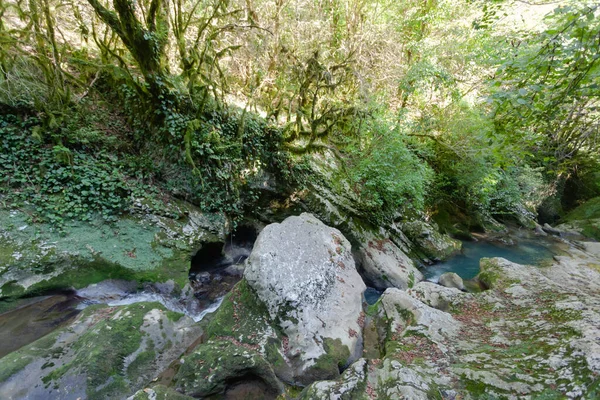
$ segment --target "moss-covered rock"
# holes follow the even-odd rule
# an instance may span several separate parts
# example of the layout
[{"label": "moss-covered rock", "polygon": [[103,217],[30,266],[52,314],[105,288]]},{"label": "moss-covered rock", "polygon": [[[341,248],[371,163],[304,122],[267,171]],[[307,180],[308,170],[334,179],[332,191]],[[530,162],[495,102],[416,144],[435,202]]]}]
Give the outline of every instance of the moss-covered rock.
[{"label": "moss-covered rock", "polygon": [[434,260],[444,260],[460,251],[462,245],[460,241],[452,238],[445,234],[440,233],[435,223],[418,220],[413,220],[402,223],[402,230],[407,236],[418,248],[417,250],[421,252],[427,257]]},{"label": "moss-covered rock", "polygon": [[562,219],[561,224],[556,227],[559,231],[570,232],[574,232],[593,239],[600,241],[600,197],[597,197],[582,204],[570,212]]},{"label": "moss-covered rock", "polygon": [[[347,346],[342,343],[339,339],[324,338],[323,345],[325,353],[319,357],[315,359],[313,364],[303,369],[302,376],[297,380],[302,386],[319,380],[328,379],[335,379],[339,377],[341,372],[347,365],[351,355]],[[296,357],[289,357],[293,362],[300,358],[298,354]]]},{"label": "moss-covered rock", "polygon": [[350,400],[367,399],[365,391],[366,387],[367,367],[367,360],[363,359],[359,359],[348,368],[338,380],[332,381],[320,381],[312,384],[304,389],[299,398],[301,400],[312,400],[331,399]]},{"label": "moss-covered rock", "polygon": [[189,396],[182,394],[178,392],[173,389],[166,387],[162,385],[156,385],[150,387],[139,390],[134,395],[130,396],[127,400],[191,400],[194,398]]},{"label": "moss-covered rock", "polygon": [[201,214],[189,204],[182,204],[177,207],[183,217],[177,219],[147,214],[125,217],[112,224],[97,222],[74,222],[61,233],[48,224],[33,223],[25,212],[16,210],[0,210],[0,298],[21,296],[25,294],[70,287],[79,288],[108,279],[135,280],[139,282],[160,282],[173,281],[180,290],[188,281],[189,261],[192,254],[206,241],[223,241],[226,225],[224,217]]},{"label": "moss-covered rock", "polygon": [[432,282],[424,281],[426,282],[420,282],[407,292],[412,296],[431,307],[444,311],[448,311],[459,306],[467,297],[460,290],[439,285]]},{"label": "moss-covered rock", "polygon": [[224,298],[220,307],[211,317],[209,321],[202,323],[204,328],[204,337],[214,339],[225,339],[241,348],[248,348],[253,349],[270,364],[277,377],[284,382],[292,384],[294,382],[292,370],[285,355],[288,339],[274,320],[270,318],[267,308],[258,298],[246,280],[242,279]]},{"label": "moss-covered rock", "polygon": [[271,366],[253,346],[241,343],[232,338],[224,339],[210,340],[206,343],[200,345],[189,355],[182,359],[180,368],[174,379],[177,390],[193,397],[202,397],[222,393],[238,384],[253,384],[263,392],[263,398],[275,398],[284,391],[283,385],[276,376]]},{"label": "moss-covered rock", "polygon": [[481,283],[484,287],[489,289],[494,288],[500,289],[518,281],[511,277],[507,277],[505,273],[507,268],[514,267],[516,264],[502,258],[482,258],[480,261],[480,273],[474,278]]},{"label": "moss-covered rock", "polygon": [[0,393],[12,399],[47,398],[62,398],[64,390],[69,390],[69,396],[93,399],[117,399],[129,396],[149,382],[202,333],[190,318],[185,317],[175,320],[160,303],[138,303],[133,305],[118,307],[94,306],[86,308],[70,326],[58,330],[4,357],[0,366]]},{"label": "moss-covered rock", "polygon": [[221,305],[205,328],[207,337],[232,337],[239,338],[241,342],[253,345],[258,344],[261,339],[259,335],[263,336],[272,329],[270,325],[271,321],[266,307],[256,296],[248,284],[246,280],[242,279],[225,297]]}]

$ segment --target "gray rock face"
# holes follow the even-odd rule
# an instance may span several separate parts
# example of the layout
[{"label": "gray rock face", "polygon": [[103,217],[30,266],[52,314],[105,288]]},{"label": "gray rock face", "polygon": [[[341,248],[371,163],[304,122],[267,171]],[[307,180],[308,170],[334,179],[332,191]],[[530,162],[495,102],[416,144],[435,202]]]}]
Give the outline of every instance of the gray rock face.
[{"label": "gray rock face", "polygon": [[439,232],[435,223],[429,223],[418,220],[407,222],[402,224],[402,230],[413,243],[417,244],[426,256],[436,260],[444,260],[461,249],[461,242]]},{"label": "gray rock face", "polygon": [[363,272],[366,277],[372,284],[377,289],[383,290],[389,287],[394,287],[405,290],[413,286],[414,284],[423,280],[423,275],[414,265],[413,261],[389,239],[378,239],[374,238],[366,243],[359,249],[358,254]]},{"label": "gray rock face", "polygon": [[137,303],[132,305],[117,307],[95,306],[84,310],[73,322],[2,358],[0,365],[0,398],[5,399],[60,399],[71,400],[89,398],[123,399],[134,393],[152,380],[186,349],[203,332],[192,319],[168,311],[158,303]]},{"label": "gray rock face", "polygon": [[179,290],[188,282],[189,256],[205,242],[223,242],[229,229],[226,218],[220,214],[204,214],[191,204],[174,202],[168,205],[174,214],[184,217],[179,218],[151,214],[140,204],[131,215],[120,219],[111,225],[95,222],[81,222],[69,226],[65,235],[60,234],[50,225],[41,223],[29,224],[27,213],[17,210],[0,210],[0,298],[22,296],[28,293],[59,287],[65,288],[73,287],[78,289],[117,276],[126,280],[139,281],[165,282],[173,278]]},{"label": "gray rock face", "polygon": [[548,235],[547,232],[545,232],[544,228],[538,224],[537,223],[534,229],[536,235],[541,236],[546,236]]},{"label": "gray rock face", "polygon": [[448,272],[441,275],[439,279],[440,285],[450,288],[455,288],[461,290],[465,289],[463,280],[460,276],[452,272]]},{"label": "gray rock face", "polygon": [[549,396],[572,399],[598,398],[597,385],[600,368],[600,344],[598,337],[600,322],[600,243],[582,242],[570,248],[567,255],[557,256],[553,265],[544,268],[516,264],[501,258],[481,259],[481,273],[491,289],[478,293],[468,293],[427,282],[421,282],[405,292],[391,287],[385,291],[378,304],[379,331],[385,341],[385,356],[365,360],[367,365],[358,362],[337,381],[317,382],[305,390],[303,399],[332,398],[380,398],[405,399],[458,398],[472,399],[487,398],[520,399]]},{"label": "gray rock face", "polygon": [[430,282],[419,282],[413,289],[409,289],[408,293],[412,296],[426,304],[434,308],[445,311],[451,307],[456,307],[463,303],[466,298],[470,298],[471,296],[455,288],[449,288]]},{"label": "gray rock face", "polygon": [[390,288],[385,291],[381,298],[382,311],[391,324],[392,332],[401,333],[409,330],[413,335],[416,333],[421,334],[427,337],[433,342],[444,352],[446,348],[445,344],[448,340],[456,337],[461,327],[461,323],[453,318],[451,314],[445,312],[431,307],[413,297],[409,294],[405,292],[394,288]]},{"label": "gray rock face", "polygon": [[355,268],[350,244],[337,229],[329,228],[313,216],[305,213],[300,216],[289,217],[280,224],[271,224],[261,232],[248,259],[244,274],[245,278],[258,297],[266,306],[272,319],[277,321],[289,339],[287,355],[291,355],[296,366],[296,374],[301,380],[311,367],[318,368],[319,359],[326,355],[341,358],[338,362],[345,364],[360,355],[362,331],[359,321],[362,309],[362,294],[366,287]]}]

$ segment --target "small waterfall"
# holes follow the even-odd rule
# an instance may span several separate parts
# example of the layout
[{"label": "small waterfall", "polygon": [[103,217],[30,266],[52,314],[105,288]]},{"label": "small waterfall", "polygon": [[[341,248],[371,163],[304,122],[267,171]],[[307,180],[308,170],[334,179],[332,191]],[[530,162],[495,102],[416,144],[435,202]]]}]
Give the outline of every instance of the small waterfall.
[{"label": "small waterfall", "polygon": [[182,313],[192,318],[195,322],[199,322],[208,314],[216,311],[221,304],[224,297],[219,297],[207,308],[199,312],[191,312],[183,305],[175,299],[164,296],[158,293],[141,291],[142,292],[131,294],[121,299],[105,303],[109,306],[119,306],[133,304],[143,302],[158,302],[171,311]]},{"label": "small waterfall", "polygon": [[[133,282],[114,280],[108,280],[77,291],[76,295],[83,300],[77,305],[77,309],[81,310],[93,304],[105,304],[109,306],[120,306],[133,304],[143,302],[157,302],[163,305],[168,310],[184,314],[191,318],[196,322],[200,321],[208,314],[213,312],[218,309],[223,300],[224,296],[216,298],[206,307],[201,308],[196,304],[191,304],[190,301],[184,303],[178,298],[171,297],[171,295],[157,291],[152,288],[140,291],[137,291],[137,285]],[[194,302],[195,298],[190,300]]]}]

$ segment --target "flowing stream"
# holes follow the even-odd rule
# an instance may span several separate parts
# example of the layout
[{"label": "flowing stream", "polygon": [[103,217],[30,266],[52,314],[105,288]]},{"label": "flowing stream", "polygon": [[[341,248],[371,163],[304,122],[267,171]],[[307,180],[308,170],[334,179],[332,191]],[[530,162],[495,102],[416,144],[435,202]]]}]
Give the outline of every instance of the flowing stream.
[{"label": "flowing stream", "polygon": [[190,307],[190,304],[184,305],[179,300],[157,292],[146,290],[137,292],[126,290],[135,283],[124,281],[106,281],[79,291],[65,291],[60,293],[34,297],[20,300],[18,306],[10,311],[0,314],[0,358],[46,335],[59,328],[67,325],[84,309],[93,304],[105,304],[109,306],[120,306],[143,302],[158,302],[169,310],[185,314],[197,322],[201,321],[206,315],[217,310],[224,297],[218,297],[206,307]]},{"label": "flowing stream", "polygon": [[94,304],[105,304],[109,306],[120,306],[143,302],[158,302],[169,310],[185,314],[196,322],[200,321],[208,314],[216,311],[221,304],[225,295],[241,278],[243,271],[243,262],[249,255],[258,234],[253,227],[240,227],[223,243],[207,243],[192,259],[190,271],[190,281],[196,297],[181,300],[170,295],[172,289],[162,284],[156,284],[140,291],[137,282],[120,280],[108,280],[92,285],[80,290],[66,290],[35,297],[20,299],[14,304],[0,304],[1,311],[3,305],[12,310],[0,313],[0,358],[42,337],[59,328],[68,325],[85,308]]},{"label": "flowing stream", "polygon": [[[84,309],[92,304],[105,304],[109,306],[120,306],[143,302],[159,302],[168,310],[185,314],[197,322],[218,309],[225,295],[241,277],[243,267],[240,263],[249,255],[256,236],[255,232],[249,231],[238,235],[237,239],[213,248],[209,246],[192,260],[190,278],[196,297],[184,302],[167,295],[171,291],[153,287],[139,292],[137,283],[117,280],[107,280],[78,291],[73,290],[53,293],[47,295],[17,300],[17,304],[11,311],[0,313],[0,358],[9,353],[36,340],[57,329],[68,324]],[[563,250],[567,245],[554,238],[535,237],[519,232],[511,232],[507,237],[516,243],[509,245],[483,240],[464,243],[460,253],[446,261],[423,268],[423,272],[426,280],[436,282],[444,272],[455,272],[465,280],[474,278],[479,272],[479,260],[485,257],[502,257],[517,263],[542,266]],[[368,304],[374,304],[383,292],[368,287],[365,294],[365,299]]]},{"label": "flowing stream", "polygon": [[105,304],[109,306],[121,306],[144,302],[157,302],[161,304],[168,310],[184,314],[191,318],[196,322],[201,321],[206,315],[215,311],[219,307],[223,300],[223,296],[218,298],[206,308],[199,309],[196,307],[192,308],[183,304],[176,299],[157,292],[147,291],[131,293],[121,297],[108,300],[103,298],[99,300],[95,299],[83,298],[76,308],[82,310],[92,304]]}]

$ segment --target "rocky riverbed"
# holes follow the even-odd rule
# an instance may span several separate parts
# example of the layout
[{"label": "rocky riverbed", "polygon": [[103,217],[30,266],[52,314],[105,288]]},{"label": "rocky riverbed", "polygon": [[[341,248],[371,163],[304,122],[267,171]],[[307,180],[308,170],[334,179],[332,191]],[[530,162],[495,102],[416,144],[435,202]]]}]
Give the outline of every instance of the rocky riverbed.
[{"label": "rocky riverbed", "polygon": [[[156,302],[115,305],[99,304],[88,307],[64,326],[0,359],[0,394],[6,399],[184,399],[188,398],[413,399],[519,399],[598,398],[600,394],[600,242],[572,242],[563,254],[543,267],[516,264],[501,258],[482,259],[477,279],[487,290],[475,294],[421,280],[409,257],[391,240],[367,239],[357,253],[339,230],[327,226],[308,213],[263,228],[246,262],[243,277],[223,300],[218,310],[199,321]],[[374,305],[366,303],[364,278],[378,270],[396,273],[378,283],[384,294]]]}]

